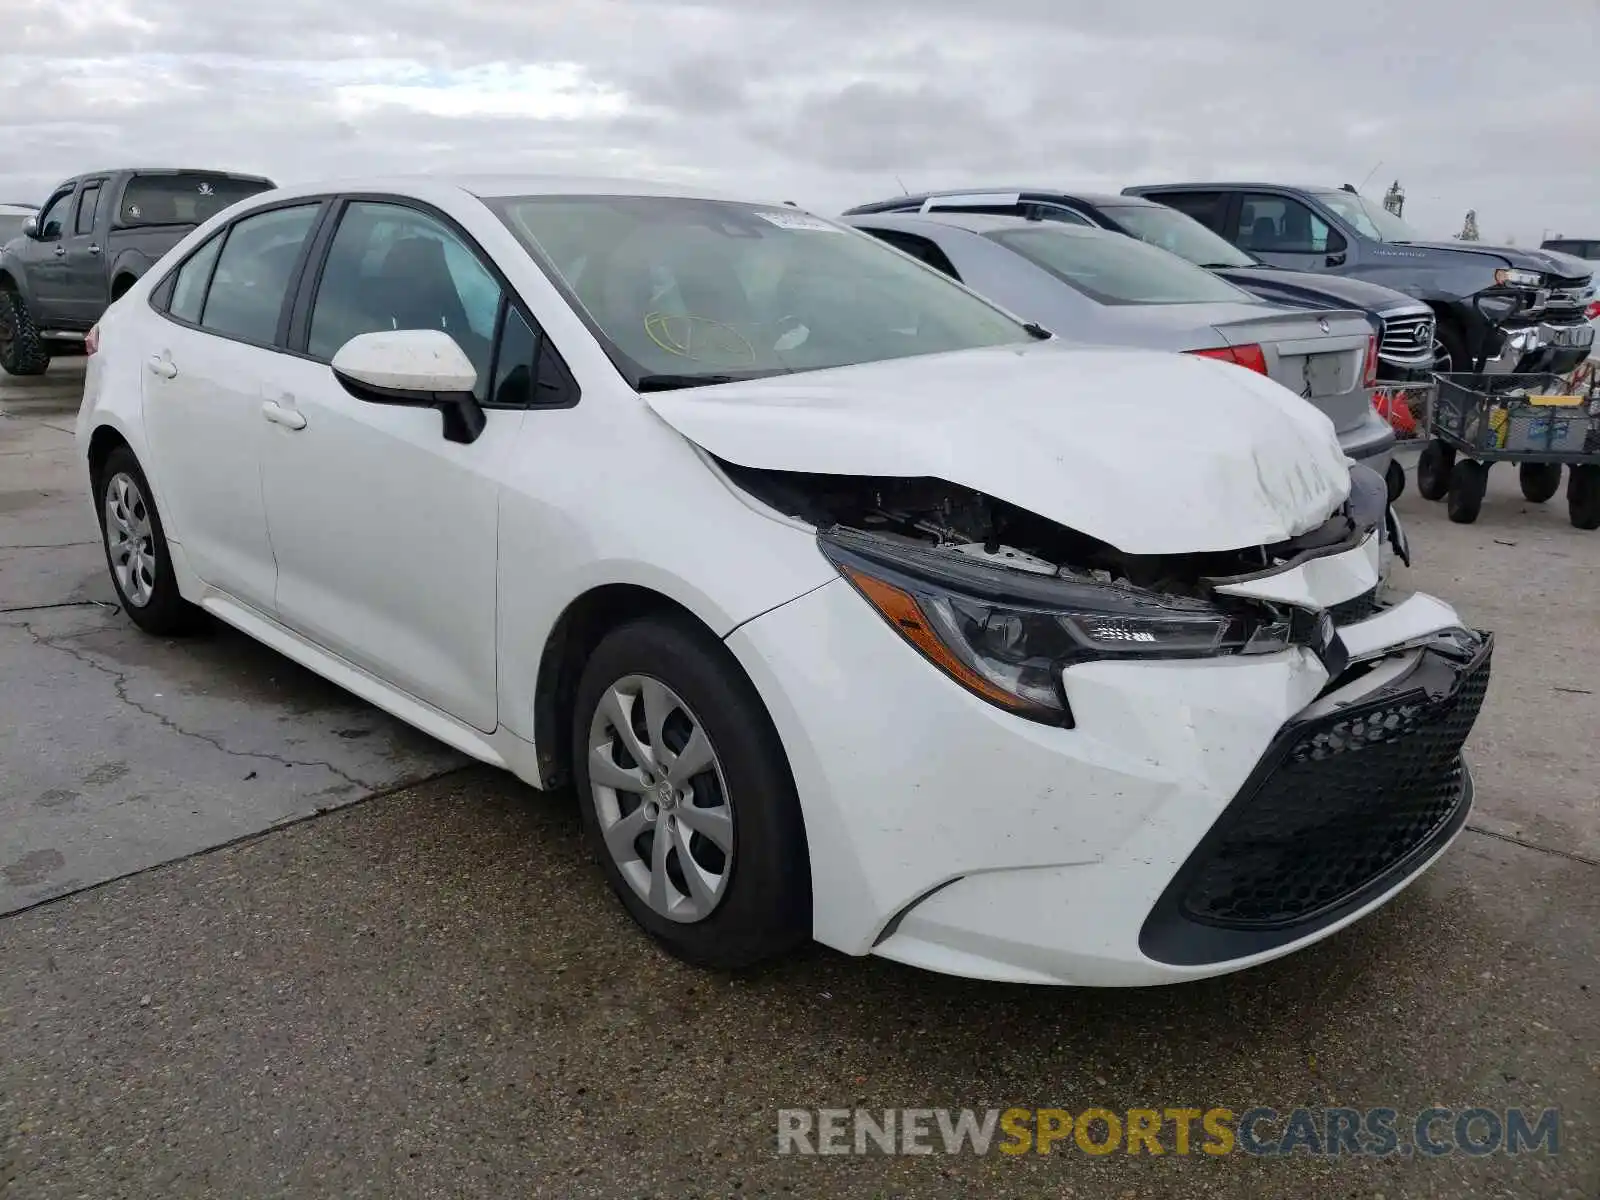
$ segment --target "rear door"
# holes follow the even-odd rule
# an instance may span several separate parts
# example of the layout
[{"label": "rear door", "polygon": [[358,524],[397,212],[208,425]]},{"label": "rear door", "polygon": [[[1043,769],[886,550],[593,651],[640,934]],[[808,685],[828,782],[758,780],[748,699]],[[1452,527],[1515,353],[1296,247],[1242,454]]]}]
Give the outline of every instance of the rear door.
[{"label": "rear door", "polygon": [[170,283],[164,279],[153,294],[166,319],[154,328],[147,350],[143,413],[152,469],[148,472],[166,510],[169,536],[181,546],[189,565],[205,584],[264,614],[272,614],[276,577],[261,490],[261,446],[270,427],[263,418],[264,382],[270,376],[287,329],[288,301],[310,235],[324,206],[314,198],[252,211],[211,237],[188,256]]},{"label": "rear door", "polygon": [[70,228],[63,235],[63,294],[61,303],[62,323],[86,328],[98,318],[106,303],[107,293],[106,261],[99,233],[108,202],[106,178],[92,178],[81,181],[74,205]]}]

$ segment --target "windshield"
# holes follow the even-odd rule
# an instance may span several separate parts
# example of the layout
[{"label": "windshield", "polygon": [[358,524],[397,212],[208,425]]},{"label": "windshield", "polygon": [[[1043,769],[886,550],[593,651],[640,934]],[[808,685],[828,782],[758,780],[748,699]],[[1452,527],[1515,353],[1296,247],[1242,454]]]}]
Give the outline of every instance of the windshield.
[{"label": "windshield", "polygon": [[1380,205],[1370,202],[1356,193],[1343,191],[1325,191],[1313,193],[1329,209],[1363,235],[1380,241],[1403,242],[1422,240],[1421,235],[1402,220],[1389,212]]},{"label": "windshield", "polygon": [[133,176],[124,189],[117,217],[118,224],[124,227],[200,224],[230,205],[249,196],[271,189],[274,185],[270,181],[240,179],[214,173],[184,172],[186,173]]},{"label": "windshield", "polygon": [[614,362],[636,387],[646,375],[679,381],[794,372],[1035,340],[1024,326],[931,269],[922,266],[871,237],[793,208],[667,197],[573,195],[490,199],[485,201],[565,288],[596,329]]},{"label": "windshield", "polygon": [[1186,214],[1165,205],[1129,205],[1125,206],[1102,206],[1102,210],[1112,220],[1143,241],[1160,247],[1202,267],[1250,267],[1259,265],[1254,258]]},{"label": "windshield", "polygon": [[1074,233],[1054,226],[989,231],[985,236],[1009,248],[1091,298],[1108,305],[1225,302],[1258,302],[1247,292],[1173,254],[1137,239],[1114,233]]}]

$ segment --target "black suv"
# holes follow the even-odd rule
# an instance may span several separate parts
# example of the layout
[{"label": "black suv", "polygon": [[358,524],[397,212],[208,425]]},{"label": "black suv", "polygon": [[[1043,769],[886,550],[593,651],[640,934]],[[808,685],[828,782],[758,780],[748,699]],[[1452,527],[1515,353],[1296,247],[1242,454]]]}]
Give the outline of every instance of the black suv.
[{"label": "black suv", "polygon": [[1379,380],[1386,383],[1403,383],[1425,378],[1434,365],[1434,315],[1426,303],[1373,283],[1275,267],[1234,246],[1209,229],[1167,205],[1127,195],[1111,195],[1038,188],[929,192],[865,204],[846,210],[846,216],[893,212],[944,211],[999,213],[1106,228],[1154,244],[1211,271],[1264,300],[1300,308],[1365,310],[1379,337]]},{"label": "black suv", "polygon": [[1425,240],[1398,217],[1351,188],[1300,187],[1248,182],[1144,185],[1125,188],[1122,194],[1157,200],[1191,216],[1232,243],[1273,265],[1377,283],[1427,302],[1436,315],[1440,371],[1471,370],[1480,356],[1491,372],[1567,372],[1587,358],[1595,336],[1583,313],[1589,276],[1575,273],[1572,260],[1548,252],[1472,242]]}]

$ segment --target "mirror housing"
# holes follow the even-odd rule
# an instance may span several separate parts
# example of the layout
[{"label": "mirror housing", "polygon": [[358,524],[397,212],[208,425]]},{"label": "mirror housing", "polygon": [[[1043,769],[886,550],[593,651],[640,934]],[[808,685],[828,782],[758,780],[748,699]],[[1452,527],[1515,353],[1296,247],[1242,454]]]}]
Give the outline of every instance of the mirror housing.
[{"label": "mirror housing", "polygon": [[476,440],[486,425],[485,414],[472,392],[477,382],[477,370],[452,337],[441,330],[415,329],[369,332],[350,339],[336,353],[330,365],[337,380],[350,395],[365,402],[398,406],[435,408],[442,414],[445,439],[467,445]]},{"label": "mirror housing", "polygon": [[24,219],[21,229],[22,234],[27,238],[37,240],[39,236],[39,226],[37,216],[30,216]]}]

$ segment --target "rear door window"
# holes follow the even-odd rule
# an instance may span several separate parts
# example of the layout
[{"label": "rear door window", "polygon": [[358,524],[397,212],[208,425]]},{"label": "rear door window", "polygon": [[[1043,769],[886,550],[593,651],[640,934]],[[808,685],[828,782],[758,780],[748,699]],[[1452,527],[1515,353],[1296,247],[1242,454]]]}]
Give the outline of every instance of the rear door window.
[{"label": "rear door window", "polygon": [[252,214],[230,225],[203,306],[199,325],[209,331],[267,347],[274,344],[287,293],[295,274],[305,239],[313,226],[321,206],[320,201]]},{"label": "rear door window", "polygon": [[102,191],[102,182],[98,180],[83,186],[79,194],[73,231],[78,235],[88,235],[94,232],[99,201]]},{"label": "rear door window", "polygon": [[1214,231],[1221,231],[1226,209],[1227,194],[1219,191],[1183,191],[1179,192],[1162,192],[1151,194],[1147,198],[1172,207],[1196,220]]},{"label": "rear door window", "polygon": [[959,274],[943,251],[930,239],[897,230],[870,228],[863,230],[950,276],[959,279]]},{"label": "rear door window", "polygon": [[157,174],[135,174],[124,188],[117,214],[117,223],[123,227],[201,224],[233,203],[272,188],[271,182],[239,179],[215,173],[180,172]]}]

